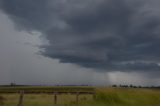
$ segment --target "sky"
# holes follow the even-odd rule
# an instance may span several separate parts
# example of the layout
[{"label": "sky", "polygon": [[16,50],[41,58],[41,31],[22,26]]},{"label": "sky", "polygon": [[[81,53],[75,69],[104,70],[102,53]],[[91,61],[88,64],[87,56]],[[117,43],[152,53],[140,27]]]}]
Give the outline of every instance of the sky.
[{"label": "sky", "polygon": [[123,84],[146,85],[160,85],[160,48],[159,50],[160,42],[160,0],[82,0],[0,0],[0,84],[9,84],[13,82],[17,84],[55,85],[63,84],[67,85],[74,84],[78,85],[82,84],[87,85],[102,85]]}]

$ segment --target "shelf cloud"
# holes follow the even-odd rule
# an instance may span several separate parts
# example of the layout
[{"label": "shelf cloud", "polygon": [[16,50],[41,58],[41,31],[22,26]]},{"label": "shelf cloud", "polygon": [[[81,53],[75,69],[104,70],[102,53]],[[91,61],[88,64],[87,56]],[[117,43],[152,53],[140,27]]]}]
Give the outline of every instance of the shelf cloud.
[{"label": "shelf cloud", "polygon": [[7,14],[9,18],[13,21],[17,30],[23,30],[29,32],[36,31],[40,32],[42,37],[48,41],[48,44],[45,44],[39,47],[42,51],[39,53],[42,55],[54,59],[59,59],[61,63],[70,63],[78,65],[87,68],[92,68],[98,71],[157,71],[157,73],[160,69],[160,48],[159,50],[160,42],[160,17],[159,12],[160,8],[159,6],[160,2],[156,0],[153,1],[149,0],[119,0],[121,1],[113,0],[0,0],[0,9],[3,13]]}]

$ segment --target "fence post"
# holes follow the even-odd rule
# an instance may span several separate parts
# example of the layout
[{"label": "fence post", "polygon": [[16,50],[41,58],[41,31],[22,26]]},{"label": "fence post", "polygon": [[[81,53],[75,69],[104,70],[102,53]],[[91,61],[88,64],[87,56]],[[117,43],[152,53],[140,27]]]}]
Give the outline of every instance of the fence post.
[{"label": "fence post", "polygon": [[23,101],[24,91],[20,91],[20,93],[19,102],[17,106],[22,106],[23,105]]},{"label": "fence post", "polygon": [[56,106],[57,102],[57,93],[54,93],[54,103]]},{"label": "fence post", "polygon": [[76,104],[80,103],[79,102],[79,92],[77,92],[76,95]]}]

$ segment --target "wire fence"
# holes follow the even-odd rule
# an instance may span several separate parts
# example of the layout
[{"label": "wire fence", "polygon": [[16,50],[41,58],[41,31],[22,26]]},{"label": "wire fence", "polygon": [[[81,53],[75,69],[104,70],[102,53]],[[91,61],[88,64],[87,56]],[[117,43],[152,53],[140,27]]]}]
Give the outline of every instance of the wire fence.
[{"label": "wire fence", "polygon": [[[53,95],[48,97],[49,98],[45,98],[45,96],[43,97],[38,101],[35,102],[39,102],[37,104],[31,106],[49,106],[46,104],[42,105],[40,105],[41,101],[42,99],[42,101],[44,100],[47,102],[45,103],[50,102],[50,104],[49,105],[53,106],[57,105],[55,106],[59,105],[58,106],[62,104],[60,103],[66,101],[61,99],[63,98],[59,98],[63,95],[66,95],[66,97],[70,95],[72,95],[72,104],[73,102],[76,106],[77,103],[77,106],[82,99],[85,100],[87,99],[85,98],[79,97],[83,95],[83,96],[86,95],[90,95],[91,98],[94,97],[95,93],[94,91],[86,92],[80,92],[76,91],[78,92],[52,92],[52,94],[49,94],[49,95]],[[13,96],[13,95],[17,95],[16,98],[12,97],[12,98],[9,99],[16,99],[16,103],[12,104],[13,103],[9,103],[5,104],[5,101],[11,101],[8,99],[9,100],[4,100],[6,99],[1,97],[2,102],[1,100],[0,105],[1,106],[30,106],[32,105],[26,105],[26,101],[29,102],[31,101],[25,100],[28,98],[24,98],[29,95],[33,95],[37,96],[42,94],[41,93],[38,94],[38,93],[29,94],[27,93],[26,95],[25,91],[20,91],[19,94],[10,94]],[[46,93],[42,93],[43,94],[46,95],[44,94]],[[33,99],[35,99],[34,96]],[[47,96],[48,94],[46,94]],[[29,104],[28,102],[27,104]]]}]

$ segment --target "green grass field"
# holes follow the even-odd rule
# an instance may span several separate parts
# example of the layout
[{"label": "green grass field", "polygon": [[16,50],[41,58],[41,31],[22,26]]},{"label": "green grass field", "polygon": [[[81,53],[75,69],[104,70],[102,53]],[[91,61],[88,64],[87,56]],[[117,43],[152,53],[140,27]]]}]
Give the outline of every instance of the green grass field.
[{"label": "green grass field", "polygon": [[[79,99],[79,103],[78,106],[160,106],[160,89],[153,89],[135,88],[112,88],[105,87],[101,88],[96,88],[96,93],[93,98],[93,95],[80,95]],[[24,97],[23,106],[54,106],[54,95],[50,94],[25,94]],[[62,95],[58,95],[58,106],[76,106],[76,97],[75,95],[67,94],[60,94]],[[0,94],[4,99],[4,106],[16,106],[18,102],[19,94],[15,93],[11,94],[3,93]],[[73,87],[60,87],[60,89],[70,90],[74,90],[76,89]],[[84,87],[78,87],[77,89],[84,89]],[[50,89],[52,88],[48,87],[44,89],[46,90]],[[43,88],[42,86],[41,90],[45,88]],[[88,89],[89,91],[89,86]]]}]

